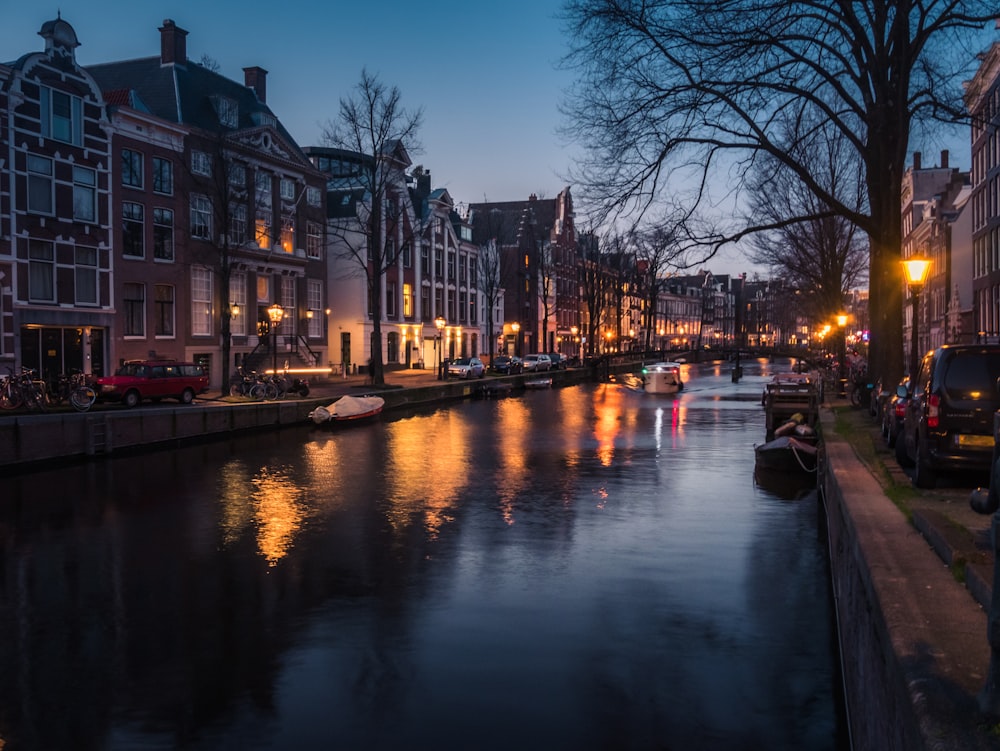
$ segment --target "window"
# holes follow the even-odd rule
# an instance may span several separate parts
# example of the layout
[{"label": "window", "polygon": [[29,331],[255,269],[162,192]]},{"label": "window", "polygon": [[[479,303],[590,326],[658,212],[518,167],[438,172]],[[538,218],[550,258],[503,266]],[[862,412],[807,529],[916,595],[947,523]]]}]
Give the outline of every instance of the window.
[{"label": "window", "polygon": [[42,136],[78,146],[82,145],[82,130],[83,120],[81,99],[63,92],[54,90],[47,87],[42,87],[40,99]]},{"label": "window", "polygon": [[236,101],[227,97],[217,96],[213,98],[220,123],[225,126],[231,128],[236,128],[238,125],[239,110]]},{"label": "window", "polygon": [[143,153],[128,149],[123,149],[121,156],[122,185],[132,187],[143,188]]},{"label": "window", "polygon": [[404,268],[412,268],[412,245],[410,242],[406,242],[403,247],[402,252]]},{"label": "window", "polygon": [[153,157],[153,191],[158,194],[173,195],[172,163],[164,158],[157,157]]},{"label": "window", "polygon": [[319,280],[307,279],[307,311],[312,314],[308,319],[308,336],[311,338],[321,338],[323,335],[323,283]]},{"label": "window", "polygon": [[231,245],[239,247],[247,243],[247,205],[237,204],[231,207],[230,225],[229,232],[229,240]]},{"label": "window", "polygon": [[413,318],[413,290],[412,285],[408,283],[403,283],[403,314],[404,318]]},{"label": "window", "polygon": [[293,201],[295,198],[295,184],[293,180],[283,178],[280,182],[280,195],[282,199]]},{"label": "window", "polygon": [[154,286],[154,336],[170,338],[175,336],[174,321],[174,286],[158,284]]},{"label": "window", "polygon": [[212,236],[212,208],[210,200],[206,196],[198,194],[191,195],[191,236],[197,238],[206,240],[210,240]]},{"label": "window", "polygon": [[212,332],[212,270],[203,268],[192,268],[191,299],[191,332],[193,336],[210,336]]},{"label": "window", "polygon": [[283,251],[290,254],[294,252],[294,220],[291,216],[282,217],[282,222],[280,242]]},{"label": "window", "polygon": [[296,307],[296,281],[294,277],[283,276],[281,279],[281,305],[285,310],[285,315],[289,317],[290,311],[294,311]]},{"label": "window", "polygon": [[75,220],[92,223],[96,221],[96,171],[85,167],[73,166],[73,216]]},{"label": "window", "polygon": [[313,222],[307,222],[306,252],[309,258],[318,259],[322,257],[322,227],[319,223]]},{"label": "window", "polygon": [[271,211],[263,209],[258,209],[256,213],[255,226],[255,239],[256,243],[260,249],[266,250],[271,247]]},{"label": "window", "polygon": [[55,300],[55,265],[54,248],[52,243],[32,239],[29,243],[29,297],[30,301],[50,302]]},{"label": "window", "polygon": [[241,188],[245,190],[246,186],[246,168],[242,163],[231,162],[229,166],[229,177],[228,181],[230,185]]},{"label": "window", "polygon": [[259,171],[255,175],[255,185],[259,201],[260,200],[269,199],[272,191],[271,182],[271,174]]},{"label": "window", "polygon": [[421,246],[421,270],[424,277],[429,276],[430,272],[429,246],[425,244]]},{"label": "window", "polygon": [[387,282],[386,286],[385,309],[386,319],[394,319],[396,316],[396,301],[397,287],[394,282]]},{"label": "window", "polygon": [[75,263],[75,299],[77,304],[86,305],[98,305],[98,265],[96,248],[90,247],[77,246],[74,253]]},{"label": "window", "polygon": [[191,158],[192,158],[191,167],[193,173],[199,175],[210,177],[212,174],[212,161],[209,154],[201,151],[192,151]]},{"label": "window", "polygon": [[309,186],[307,189],[307,202],[309,206],[318,207],[321,205],[321,193],[318,188]]},{"label": "window", "polygon": [[27,159],[28,183],[27,207],[29,212],[52,215],[53,211],[53,190],[54,186],[53,177],[53,160],[44,157],[28,154]]},{"label": "window", "polygon": [[232,335],[239,336],[245,336],[249,312],[247,306],[247,280],[245,272],[231,272],[229,287],[229,304],[236,307],[237,313],[230,320],[230,330]]},{"label": "window", "polygon": [[174,261],[174,238],[173,233],[174,219],[173,210],[162,208],[153,208],[153,225],[154,259],[164,261]]},{"label": "window", "polygon": [[124,256],[137,257],[144,257],[144,205],[132,202],[124,202],[122,206],[122,251]]},{"label": "window", "polygon": [[145,337],[145,286],[141,283],[128,283],[124,283],[123,296],[124,318],[124,337]]}]

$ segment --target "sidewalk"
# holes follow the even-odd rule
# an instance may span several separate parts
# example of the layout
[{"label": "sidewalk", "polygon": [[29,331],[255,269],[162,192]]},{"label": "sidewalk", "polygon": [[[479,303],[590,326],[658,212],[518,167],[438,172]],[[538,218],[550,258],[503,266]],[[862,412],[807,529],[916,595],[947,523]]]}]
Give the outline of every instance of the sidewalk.
[{"label": "sidewalk", "polygon": [[[830,539],[831,567],[841,642],[845,648],[844,672],[847,695],[851,698],[849,721],[856,748],[931,749],[954,751],[1000,749],[1000,738],[992,730],[995,720],[980,713],[976,698],[986,681],[990,660],[986,621],[992,584],[993,557],[989,540],[991,517],[977,514],[969,508],[969,480],[943,482],[935,491],[914,489],[906,472],[899,467],[867,410],[850,408],[843,400],[828,399],[821,410],[827,465],[823,485]],[[835,431],[835,421],[844,420],[857,440],[849,441]]]}]

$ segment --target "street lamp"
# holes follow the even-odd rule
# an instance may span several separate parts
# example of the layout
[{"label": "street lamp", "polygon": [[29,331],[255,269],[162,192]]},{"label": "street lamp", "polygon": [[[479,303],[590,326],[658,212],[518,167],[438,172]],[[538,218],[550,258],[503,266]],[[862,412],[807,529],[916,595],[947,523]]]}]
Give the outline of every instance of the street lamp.
[{"label": "street lamp", "polygon": [[910,355],[910,374],[911,382],[915,379],[920,360],[919,353],[919,329],[918,325],[919,307],[919,299],[931,262],[927,259],[913,256],[903,262],[907,281],[912,297],[911,350]]},{"label": "street lamp", "polygon": [[582,354],[580,351],[580,347],[578,338],[579,328],[574,325],[570,329],[572,340],[574,344],[574,348],[577,350],[575,355],[582,363]]},{"label": "street lamp", "polygon": [[838,396],[846,396],[846,333],[845,329],[848,319],[847,314],[837,314],[836,321],[839,330],[838,343],[838,361],[839,365],[838,386]]},{"label": "street lamp", "polygon": [[271,323],[272,337],[272,374],[277,375],[277,329],[281,322],[284,314],[284,310],[278,303],[274,303],[267,310],[268,315]]},{"label": "street lamp", "polygon": [[514,334],[515,340],[515,356],[520,356],[520,339],[519,337],[520,325],[517,321],[511,324],[511,328]]},{"label": "street lamp", "polygon": [[443,380],[442,359],[442,351],[443,346],[442,333],[446,325],[446,321],[443,316],[438,316],[435,320],[435,325],[438,331],[437,339],[438,339],[438,365],[438,380]]}]

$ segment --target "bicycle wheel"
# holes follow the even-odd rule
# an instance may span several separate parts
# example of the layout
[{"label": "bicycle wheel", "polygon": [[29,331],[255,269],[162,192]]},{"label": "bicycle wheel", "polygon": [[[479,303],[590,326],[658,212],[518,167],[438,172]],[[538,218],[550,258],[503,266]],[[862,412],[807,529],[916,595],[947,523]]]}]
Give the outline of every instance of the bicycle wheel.
[{"label": "bicycle wheel", "polygon": [[265,389],[264,384],[260,383],[255,383],[250,389],[249,396],[256,400],[262,400],[265,396]]},{"label": "bicycle wheel", "polygon": [[84,412],[89,410],[96,400],[96,393],[94,389],[88,386],[78,386],[71,391],[69,400],[71,404],[77,411]]},{"label": "bicycle wheel", "polygon": [[851,405],[856,407],[860,406],[861,400],[861,391],[860,387],[856,386],[850,390],[850,401]]},{"label": "bicycle wheel", "polygon": [[0,408],[10,410],[19,408],[23,403],[23,398],[17,386],[7,381],[0,389]]},{"label": "bicycle wheel", "polygon": [[264,386],[264,400],[272,400],[276,399],[278,395],[278,391],[276,387],[273,383],[266,383]]},{"label": "bicycle wheel", "polygon": [[231,385],[229,393],[233,397],[245,395],[243,383],[235,383]]}]

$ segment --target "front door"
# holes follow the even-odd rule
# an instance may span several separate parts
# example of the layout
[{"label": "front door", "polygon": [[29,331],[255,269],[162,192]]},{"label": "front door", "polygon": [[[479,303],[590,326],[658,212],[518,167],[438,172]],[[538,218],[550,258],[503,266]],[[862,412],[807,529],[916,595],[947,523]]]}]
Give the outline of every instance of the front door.
[{"label": "front door", "polygon": [[349,332],[341,332],[341,354],[342,372],[345,374],[349,373],[351,361],[351,336]]}]

